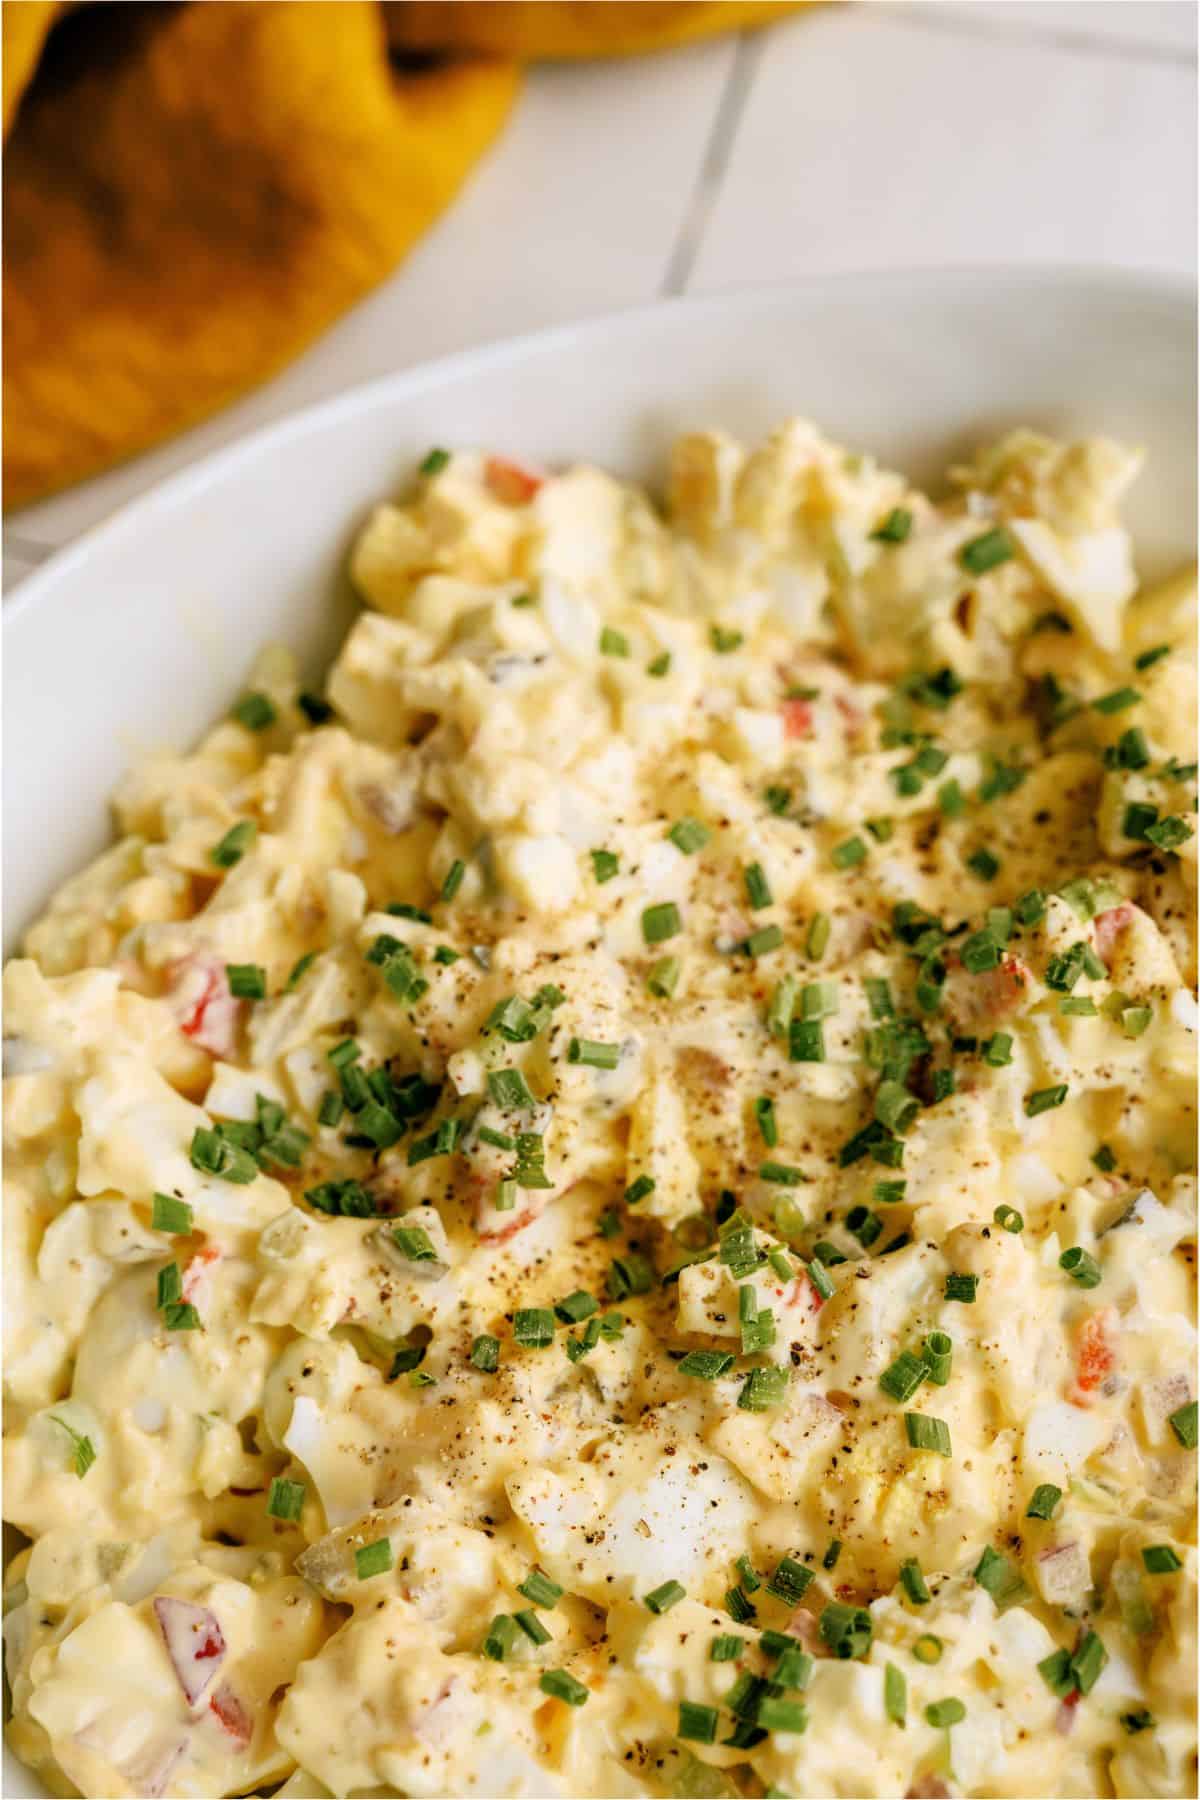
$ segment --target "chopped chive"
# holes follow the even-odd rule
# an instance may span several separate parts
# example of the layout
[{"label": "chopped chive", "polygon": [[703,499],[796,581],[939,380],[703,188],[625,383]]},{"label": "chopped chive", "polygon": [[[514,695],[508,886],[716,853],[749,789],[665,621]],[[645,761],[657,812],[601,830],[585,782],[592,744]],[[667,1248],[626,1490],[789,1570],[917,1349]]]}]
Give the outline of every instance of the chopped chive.
[{"label": "chopped chive", "polygon": [[454,859],[445,877],[440,890],[440,900],[444,902],[452,901],[460,888],[466,872],[466,863],[461,859]]},{"label": "chopped chive", "polygon": [[758,1171],[760,1179],[773,1184],[790,1187],[801,1184],[805,1179],[804,1172],[797,1167],[773,1161],[766,1161],[761,1164]]},{"label": "chopped chive", "polygon": [[193,1210],[190,1204],[171,1196],[155,1193],[152,1197],[152,1228],[173,1234],[187,1235],[193,1231]]},{"label": "chopped chive", "polygon": [[854,836],[836,845],[831,853],[831,860],[834,867],[840,870],[846,870],[863,862],[867,855],[867,847],[860,837]]},{"label": "chopped chive", "polygon": [[806,938],[805,955],[810,961],[820,961],[827,947],[831,930],[830,916],[825,913],[816,913],[811,921]]},{"label": "chopped chive", "polygon": [[585,1704],[589,1696],[589,1689],[564,1670],[545,1671],[539,1678],[539,1688],[546,1694],[559,1699],[572,1706],[579,1707]]},{"label": "chopped chive", "polygon": [[711,832],[703,823],[691,817],[684,817],[673,824],[667,833],[667,837],[682,854],[691,855],[704,847],[711,839]]},{"label": "chopped chive", "polygon": [[995,1207],[993,1215],[994,1222],[1007,1232],[1016,1235],[1021,1233],[1024,1228],[1024,1220],[1022,1214],[1011,1206],[1003,1203]]},{"label": "chopped chive", "polygon": [[637,1204],[655,1190],[656,1183],[653,1177],[642,1174],[626,1187],[623,1197],[626,1205],[633,1205]]},{"label": "chopped chive", "polygon": [[754,911],[773,905],[773,896],[765,874],[760,864],[756,862],[743,868],[743,877],[750,905]]},{"label": "chopped chive", "polygon": [[276,1477],[271,1480],[266,1509],[268,1516],[291,1522],[297,1522],[301,1518],[306,1491],[306,1483]]},{"label": "chopped chive", "polygon": [[929,1378],[935,1385],[944,1386],[949,1380],[952,1365],[953,1341],[946,1332],[935,1330],[925,1336],[922,1351],[922,1359],[927,1365]]},{"label": "chopped chive", "polygon": [[524,1634],[538,1647],[550,1641],[552,1635],[544,1626],[534,1611],[526,1609],[513,1614],[513,1618]]},{"label": "chopped chive", "polygon": [[1108,1660],[1108,1653],[1102,1641],[1094,1630],[1089,1629],[1071,1656],[1070,1669],[1075,1685],[1084,1697],[1091,1691]]},{"label": "chopped chive", "polygon": [[873,1634],[873,1625],[870,1613],[865,1609],[833,1600],[825,1606],[820,1615],[818,1628],[820,1636],[838,1659],[848,1660],[864,1656],[870,1648]]},{"label": "chopped chive", "polygon": [[825,1570],[830,1571],[835,1568],[843,1547],[840,1539],[832,1539],[822,1558],[822,1566]]},{"label": "chopped chive", "polygon": [[580,1323],[599,1310],[599,1303],[591,1294],[579,1288],[556,1304],[554,1309],[557,1316],[565,1323]]},{"label": "chopped chive", "polygon": [[520,1594],[536,1606],[549,1609],[554,1607],[565,1590],[550,1578],[539,1568],[535,1567],[517,1589]]},{"label": "chopped chive", "polygon": [[781,1367],[755,1368],[747,1376],[736,1403],[740,1409],[758,1412],[769,1410],[784,1404],[788,1379],[787,1371]]},{"label": "chopped chive", "polygon": [[1049,1522],[1062,1498],[1062,1490],[1053,1483],[1043,1483],[1036,1487],[1026,1509],[1025,1517]]},{"label": "chopped chive", "polygon": [[906,1721],[907,1707],[907,1681],[903,1674],[895,1664],[887,1662],[884,1671],[884,1705],[887,1716],[895,1723],[904,1726]]},{"label": "chopped chive", "polygon": [[899,1578],[909,1600],[916,1605],[923,1605],[930,1602],[931,1596],[918,1561],[914,1558],[909,1558],[900,1563]]},{"label": "chopped chive", "polygon": [[719,1715],[715,1707],[680,1699],[678,1707],[677,1737],[683,1741],[694,1741],[711,1744],[715,1741]]},{"label": "chopped chive", "polygon": [[928,1415],[906,1412],[904,1418],[907,1438],[910,1446],[920,1450],[929,1451],[948,1458],[952,1456],[951,1438],[948,1425],[943,1421]]},{"label": "chopped chive", "polygon": [[555,1333],[555,1321],[553,1313],[547,1308],[516,1309],[513,1316],[513,1335],[517,1343],[528,1348],[544,1348],[552,1344]]},{"label": "chopped chive", "polygon": [[873,540],[888,543],[902,543],[909,537],[913,522],[913,515],[907,508],[895,507],[888,512],[880,523],[870,535]]},{"label": "chopped chive", "polygon": [[394,1561],[391,1543],[387,1536],[355,1550],[355,1565],[357,1577],[361,1579],[367,1579],[392,1568]]},{"label": "chopped chive", "polygon": [[1000,862],[993,852],[985,847],[981,847],[966,858],[966,865],[980,880],[991,881],[999,871]]},{"label": "chopped chive", "polygon": [[536,1103],[521,1071],[512,1067],[490,1071],[488,1075],[489,1094],[495,1104],[503,1109],[517,1109],[531,1107]]},{"label": "chopped chive", "polygon": [[492,1620],[481,1646],[482,1653],[487,1659],[503,1663],[517,1645],[520,1629],[515,1619],[507,1614],[498,1614]]},{"label": "chopped chive", "polygon": [[919,1662],[926,1665],[933,1665],[940,1661],[943,1651],[942,1641],[935,1633],[925,1633],[913,1643],[912,1653]]},{"label": "chopped chive", "polygon": [[778,1129],[773,1100],[767,1096],[760,1096],[754,1101],[753,1110],[761,1137],[768,1147],[773,1148],[778,1145]]},{"label": "chopped chive", "polygon": [[1198,1402],[1192,1401],[1180,1407],[1167,1418],[1180,1445],[1186,1449],[1195,1450],[1200,1436],[1200,1423],[1198,1423]]},{"label": "chopped chive", "polygon": [[617,854],[606,849],[599,848],[589,851],[592,864],[594,878],[598,884],[603,884],[615,877],[619,872],[620,860]]},{"label": "chopped chive", "polygon": [[746,1645],[746,1640],[734,1634],[721,1634],[711,1640],[708,1659],[715,1662],[737,1661]]},{"label": "chopped chive", "polygon": [[959,562],[966,571],[975,575],[981,575],[1011,559],[1015,554],[1015,547],[1007,532],[1001,527],[995,527],[965,543],[959,550]]},{"label": "chopped chive", "polygon": [[1028,1592],[1019,1570],[1003,1555],[987,1545],[972,1573],[974,1581],[991,1596],[998,1609],[1003,1610],[1025,1596]]},{"label": "chopped chive", "polygon": [[824,1265],[815,1257],[805,1268],[814,1289],[822,1300],[830,1299],[835,1291],[835,1285],[827,1273]]},{"label": "chopped chive", "polygon": [[1013,1038],[1010,1033],[998,1032],[987,1040],[983,1048],[984,1061],[991,1067],[999,1067],[1007,1066],[1012,1063]]},{"label": "chopped chive", "polygon": [[650,906],[642,911],[642,929],[645,942],[651,944],[662,942],[678,934],[683,927],[678,907],[673,901]]},{"label": "chopped chive", "polygon": [[738,1623],[747,1623],[757,1617],[757,1609],[745,1594],[740,1586],[735,1586],[726,1591],[724,1602],[725,1606],[731,1617]]},{"label": "chopped chive", "polygon": [[924,1361],[906,1350],[880,1375],[879,1385],[890,1398],[902,1404],[910,1399],[928,1376],[930,1368]]},{"label": "chopped chive", "polygon": [[686,1591],[677,1580],[668,1580],[644,1597],[644,1604],[651,1613],[658,1615],[666,1613],[681,1600],[686,1598]]},{"label": "chopped chive", "polygon": [[1139,691],[1129,686],[1125,686],[1111,691],[1091,702],[1093,709],[1103,714],[1110,715],[1120,712],[1139,702],[1142,697]]},{"label": "chopped chive", "polygon": [[767,1014],[768,1029],[775,1035],[787,1035],[796,1003],[799,987],[797,979],[790,975],[782,978],[774,989]]},{"label": "chopped chive", "polygon": [[651,969],[647,978],[647,989],[655,997],[663,1000],[673,998],[681,972],[681,964],[679,958],[667,957],[656,962]]},{"label": "chopped chive", "polygon": [[678,1370],[682,1374],[709,1381],[714,1380],[729,1371],[735,1360],[731,1353],[713,1350],[694,1350],[687,1353],[678,1364]]},{"label": "chopped chive", "polygon": [[928,1723],[935,1728],[948,1728],[966,1718],[966,1708],[963,1702],[955,1697],[949,1697],[926,1705],[924,1715]]},{"label": "chopped chive", "polygon": [[1068,1093],[1068,1084],[1062,1083],[1032,1093],[1026,1097],[1024,1108],[1026,1115],[1032,1118],[1063,1105]]},{"label": "chopped chive", "polygon": [[779,1561],[766,1583],[767,1591],[790,1606],[795,1606],[803,1596],[814,1579],[813,1572],[793,1557],[785,1555]]},{"label": "chopped chive", "polygon": [[799,1734],[806,1730],[809,1720],[807,1709],[802,1703],[768,1695],[761,1700],[756,1713],[756,1720],[759,1727],[765,1730]]},{"label": "chopped chive", "polygon": [[1099,1285],[1102,1278],[1102,1271],[1096,1259],[1086,1250],[1080,1246],[1071,1246],[1059,1256],[1059,1267],[1070,1276],[1077,1285],[1090,1289]]},{"label": "chopped chive", "polygon": [[765,927],[760,928],[749,935],[744,944],[745,953],[756,959],[782,946],[784,939],[781,927],[774,923]]},{"label": "chopped chive", "polygon": [[243,820],[233,825],[212,850],[210,854],[210,861],[219,868],[228,869],[236,865],[253,843],[257,834],[257,824],[251,820]]},{"label": "chopped chive", "polygon": [[1136,657],[1134,665],[1137,670],[1142,671],[1149,668],[1170,654],[1170,644],[1162,643],[1144,651]]},{"label": "chopped chive", "polygon": [[573,1037],[568,1045],[568,1063],[606,1070],[616,1069],[620,1060],[620,1045],[609,1044]]},{"label": "chopped chive", "polygon": [[875,1183],[873,1189],[873,1196],[876,1201],[883,1204],[893,1204],[903,1202],[906,1194],[907,1182],[903,1179],[896,1180],[880,1180]]},{"label": "chopped chive", "polygon": [[496,1371],[499,1365],[500,1343],[497,1338],[489,1334],[481,1334],[473,1340],[469,1354],[469,1360],[473,1366],[483,1372],[491,1373]]},{"label": "chopped chive", "polygon": [[823,1026],[820,1020],[802,1020],[793,1019],[789,1029],[789,1059],[794,1062],[825,1062],[825,1051]]}]

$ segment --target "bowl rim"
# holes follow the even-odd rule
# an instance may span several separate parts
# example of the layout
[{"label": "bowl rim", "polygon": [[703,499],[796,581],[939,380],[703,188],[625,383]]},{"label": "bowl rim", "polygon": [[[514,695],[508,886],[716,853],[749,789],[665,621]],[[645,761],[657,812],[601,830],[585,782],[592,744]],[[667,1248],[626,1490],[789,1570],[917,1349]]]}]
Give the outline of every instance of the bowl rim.
[{"label": "bowl rim", "polygon": [[2,622],[6,656],[20,655],[18,627],[38,606],[53,603],[53,589],[103,547],[137,533],[146,519],[195,500],[239,465],[268,453],[273,445],[307,434],[318,435],[328,426],[421,391],[549,348],[636,329],[669,313],[693,316],[776,306],[789,301],[835,300],[839,292],[871,284],[880,297],[920,288],[1043,293],[1050,291],[1107,292],[1112,299],[1139,298],[1172,311],[1190,309],[1194,329],[1198,305],[1197,277],[1179,272],[1092,264],[1030,262],[916,267],[887,270],[859,269],[806,277],[738,284],[699,294],[663,296],[475,345],[356,383],[337,393],[293,409],[189,461],[52,551],[2,606]]}]

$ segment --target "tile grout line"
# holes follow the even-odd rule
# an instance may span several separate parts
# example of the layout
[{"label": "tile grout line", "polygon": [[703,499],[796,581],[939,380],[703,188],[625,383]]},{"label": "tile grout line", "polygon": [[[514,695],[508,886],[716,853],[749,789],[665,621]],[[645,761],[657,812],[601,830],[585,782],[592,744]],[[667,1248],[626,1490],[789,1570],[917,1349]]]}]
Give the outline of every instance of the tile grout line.
[{"label": "tile grout line", "polygon": [[717,104],[697,176],[659,290],[660,298],[683,294],[696,262],[759,65],[764,34],[741,32],[738,37],[734,58]]},{"label": "tile grout line", "polygon": [[964,16],[950,0],[943,0],[937,5],[912,5],[900,0],[868,0],[868,10],[883,11],[898,23],[950,36],[1073,52],[1123,61],[1132,61],[1196,72],[1196,60],[1189,51],[1164,48],[1146,42],[1114,40],[1056,28],[1043,30],[1036,26],[1012,27],[998,20]]}]

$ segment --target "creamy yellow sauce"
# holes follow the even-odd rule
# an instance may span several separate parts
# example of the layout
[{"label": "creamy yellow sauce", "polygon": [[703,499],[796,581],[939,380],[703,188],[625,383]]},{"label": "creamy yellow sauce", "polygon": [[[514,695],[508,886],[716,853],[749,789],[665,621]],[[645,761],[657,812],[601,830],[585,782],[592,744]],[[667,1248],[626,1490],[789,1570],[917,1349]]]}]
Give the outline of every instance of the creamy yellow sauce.
[{"label": "creamy yellow sauce", "polygon": [[153,758],[116,795],[117,845],[59,893],[6,972],[6,1515],[33,1541],[8,1567],[6,1638],[14,1749],[58,1791],[92,1796],[341,1795],[1182,1795],[1194,1792],[1194,584],[1139,592],[1119,505],[1140,458],[1105,439],[1062,445],[1019,432],[954,472],[940,501],[795,421],[753,451],[713,432],[677,444],[665,508],[592,467],[551,476],[473,453],[431,453],[404,499],[375,512],[352,558],[365,605],[319,697],[302,692],[287,654],[264,654],[233,712],[192,755]]}]

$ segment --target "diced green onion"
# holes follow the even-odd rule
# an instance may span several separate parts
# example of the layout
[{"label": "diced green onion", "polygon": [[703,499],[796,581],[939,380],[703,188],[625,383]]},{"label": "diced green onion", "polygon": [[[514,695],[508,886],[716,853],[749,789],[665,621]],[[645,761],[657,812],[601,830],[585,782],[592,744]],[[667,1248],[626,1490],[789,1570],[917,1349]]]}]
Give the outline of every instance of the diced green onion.
[{"label": "diced green onion", "polygon": [[652,967],[647,978],[647,989],[654,997],[665,1000],[673,997],[681,974],[681,961],[673,956],[659,959]]},{"label": "diced green onion", "polygon": [[619,871],[619,855],[606,849],[600,848],[590,850],[594,878],[598,884],[603,884],[615,877]]},{"label": "diced green onion", "polygon": [[980,847],[966,858],[966,865],[980,880],[991,881],[1000,870],[1000,861],[994,853],[985,847]]},{"label": "diced green onion", "polygon": [[228,869],[236,865],[254,842],[257,834],[257,824],[251,820],[241,820],[230,829],[210,852],[210,861],[219,868]]},{"label": "diced green onion", "polygon": [[498,1368],[500,1355],[500,1341],[490,1334],[481,1334],[473,1340],[469,1354],[469,1360],[473,1366],[483,1372],[493,1373]]},{"label": "diced green onion", "polygon": [[682,854],[691,855],[703,848],[710,840],[712,834],[706,825],[692,817],[684,817],[673,824],[667,832],[667,837]]},{"label": "diced green onion", "polygon": [[686,1597],[686,1591],[678,1581],[672,1579],[665,1582],[645,1596],[644,1604],[649,1611],[656,1615],[664,1614]]},{"label": "diced green onion", "polygon": [[599,639],[599,650],[603,654],[626,658],[630,655],[630,645],[627,637],[613,628],[605,626],[601,631]]},{"label": "diced green onion", "polygon": [[909,1600],[916,1605],[928,1604],[932,1598],[918,1561],[914,1558],[909,1558],[900,1563],[899,1578]]},{"label": "diced green onion", "polygon": [[767,1411],[783,1404],[789,1376],[784,1368],[768,1367],[751,1370],[739,1394],[737,1404],[740,1409],[757,1412]]},{"label": "diced green onion", "polygon": [[1175,1573],[1183,1568],[1183,1563],[1172,1546],[1163,1544],[1144,1547],[1142,1551],[1143,1564],[1148,1573],[1156,1575]]},{"label": "diced green onion", "polygon": [[193,1231],[193,1210],[191,1205],[179,1199],[155,1192],[152,1197],[152,1228],[172,1234],[188,1235]]},{"label": "diced green onion", "polygon": [[1078,1286],[1091,1289],[1099,1285],[1102,1278],[1102,1272],[1099,1264],[1089,1252],[1080,1246],[1071,1246],[1059,1256],[1059,1265]]},{"label": "diced green onion", "polygon": [[258,1000],[266,997],[266,972],[261,966],[254,964],[226,964],[226,977],[231,995],[236,998]]},{"label": "diced green onion", "polygon": [[655,1179],[643,1173],[625,1188],[623,1197],[626,1205],[635,1205],[655,1190],[656,1184]]},{"label": "diced green onion", "polygon": [[772,995],[767,1017],[768,1028],[775,1035],[787,1035],[799,992],[799,983],[794,976],[785,976],[777,984]]},{"label": "diced green onion", "polygon": [[642,927],[644,939],[648,945],[665,941],[679,933],[683,927],[678,907],[674,902],[664,902],[645,908],[642,913]]},{"label": "diced green onion", "polygon": [[933,1665],[940,1661],[943,1651],[942,1641],[935,1633],[925,1633],[913,1643],[912,1652],[917,1661],[928,1666]]},{"label": "diced green onion", "polygon": [[709,1654],[709,1660],[716,1662],[737,1661],[746,1645],[746,1640],[734,1634],[721,1634],[711,1640]]},{"label": "diced green onion", "polygon": [[1091,704],[1094,710],[1106,715],[1111,715],[1127,709],[1140,701],[1142,697],[1139,691],[1130,686],[1123,686],[1093,700]]},{"label": "diced green onion", "polygon": [[966,571],[974,575],[981,575],[1013,558],[1016,548],[1004,527],[995,527],[964,543],[959,552],[959,562]]},{"label": "diced green onion", "polygon": [[774,923],[767,926],[759,928],[750,934],[745,941],[744,946],[745,953],[756,959],[765,955],[781,947],[784,941],[782,929],[778,924]]},{"label": "diced green onion", "polygon": [[774,901],[767,878],[760,864],[756,862],[743,868],[743,876],[751,909],[756,910],[771,906]]},{"label": "diced green onion", "polygon": [[810,923],[805,944],[805,956],[812,961],[820,961],[827,947],[831,931],[830,915],[822,912],[814,915]]},{"label": "diced green onion", "polygon": [[799,1734],[806,1730],[808,1723],[808,1711],[802,1703],[768,1695],[761,1700],[756,1713],[756,1721],[759,1727],[765,1730]]},{"label": "diced green onion", "polygon": [[1108,1660],[1108,1653],[1102,1641],[1094,1631],[1089,1629],[1071,1656],[1070,1667],[1074,1683],[1084,1697],[1091,1691]]},{"label": "diced green onion", "polygon": [[874,1106],[875,1117],[886,1129],[897,1135],[904,1135],[915,1122],[920,1110],[920,1101],[899,1082],[891,1079],[884,1079],[876,1092]]},{"label": "diced green onion", "polygon": [[663,678],[669,673],[671,665],[671,654],[667,651],[662,651],[647,664],[646,673],[655,678]]},{"label": "diced green onion", "polygon": [[863,862],[867,855],[867,846],[860,837],[854,836],[835,845],[831,853],[831,860],[834,867],[840,870],[847,870]]},{"label": "diced green onion", "polygon": [[983,1048],[984,1061],[990,1066],[995,1067],[1007,1066],[1012,1063],[1013,1038],[1010,1033],[996,1032],[985,1044]]},{"label": "diced green onion", "polygon": [[879,1379],[879,1385],[890,1398],[900,1403],[908,1401],[921,1385],[930,1373],[928,1364],[905,1349],[882,1374]]},{"label": "diced green onion", "polygon": [[572,1037],[568,1047],[568,1063],[606,1070],[616,1069],[620,1060],[620,1045]]},{"label": "diced green onion", "polygon": [[1003,1610],[1027,1595],[1028,1591],[1018,1569],[1003,1555],[987,1545],[972,1573],[974,1581],[990,1595],[998,1609]]},{"label": "diced green onion", "polygon": [[1062,1498],[1062,1490],[1053,1483],[1043,1483],[1036,1487],[1026,1510],[1025,1517],[1045,1521],[1050,1520]]},{"label": "diced green onion", "polygon": [[933,1330],[925,1338],[921,1357],[927,1366],[929,1379],[936,1385],[945,1386],[949,1380],[952,1363],[953,1343],[948,1334],[939,1330]]},{"label": "diced green onion", "polygon": [[951,1272],[946,1277],[944,1292],[944,1299],[969,1304],[975,1304],[979,1277],[975,1274]]},{"label": "diced green onion", "polygon": [[306,1483],[276,1477],[271,1480],[266,1509],[268,1516],[291,1522],[297,1522],[301,1517],[306,1491]]},{"label": "diced green onion", "polygon": [[792,1019],[789,1029],[789,1059],[794,1062],[824,1062],[826,1058],[823,1025],[820,1020]]},{"label": "diced green onion", "polygon": [[884,1705],[887,1716],[894,1722],[902,1726],[905,1724],[907,1711],[907,1683],[904,1675],[895,1664],[889,1662],[884,1665]]},{"label": "diced green onion", "polygon": [[735,1586],[726,1591],[724,1602],[726,1609],[737,1623],[748,1623],[757,1616],[757,1609],[744,1593],[740,1586]]},{"label": "diced green onion", "polygon": [[579,1707],[585,1704],[589,1696],[589,1689],[564,1670],[545,1671],[539,1678],[539,1688],[546,1694],[559,1699],[572,1706]]},{"label": "diced green onion", "polygon": [[734,1365],[734,1356],[727,1352],[712,1350],[694,1350],[688,1352],[677,1366],[681,1374],[708,1381],[714,1380],[727,1372]]},{"label": "diced green onion", "polygon": [[726,654],[734,651],[740,647],[744,641],[744,635],[740,630],[724,628],[715,624],[710,627],[710,642],[714,651],[720,654]]},{"label": "diced green onion", "polygon": [[514,1649],[519,1639],[520,1628],[515,1619],[507,1614],[498,1614],[492,1620],[481,1646],[482,1653],[486,1658],[498,1662],[504,1662]]},{"label": "diced green onion", "polygon": [[964,1703],[956,1697],[949,1697],[926,1705],[924,1715],[928,1723],[935,1728],[948,1728],[962,1721],[966,1716],[966,1709]]},{"label": "diced green onion", "polygon": [[801,1599],[815,1578],[811,1570],[791,1556],[782,1556],[766,1582],[767,1591],[793,1608]]},{"label": "diced green onion", "polygon": [[911,511],[902,507],[895,507],[888,512],[880,523],[870,535],[873,540],[888,543],[901,543],[907,540],[912,528],[913,518]]},{"label": "diced green onion", "polygon": [[847,1660],[864,1656],[870,1647],[873,1634],[872,1615],[865,1609],[833,1601],[825,1606],[819,1618],[819,1635],[838,1659]]},{"label": "diced green onion", "polygon": [[1167,1418],[1179,1444],[1186,1449],[1195,1450],[1200,1436],[1200,1422],[1198,1422],[1198,1402],[1192,1401],[1180,1407]]},{"label": "diced green onion", "polygon": [[391,1543],[387,1536],[354,1551],[356,1574],[359,1579],[367,1579],[392,1568],[394,1561]]},{"label": "diced green onion", "polygon": [[704,1704],[680,1699],[678,1706],[677,1738],[681,1739],[711,1744],[715,1741],[718,1722],[717,1708]]},{"label": "diced green onion", "polygon": [[1022,1214],[1011,1206],[1003,1203],[995,1207],[993,1215],[994,1222],[1007,1232],[1014,1235],[1020,1234],[1024,1228],[1024,1220]]},{"label": "diced green onion", "polygon": [[439,897],[442,902],[449,902],[453,900],[462,884],[466,871],[466,863],[461,859],[454,859],[442,883]]},{"label": "diced green onion", "polygon": [[565,1590],[550,1578],[539,1568],[535,1567],[517,1588],[518,1592],[536,1606],[549,1609],[554,1607]]},{"label": "diced green onion", "polygon": [[545,1348],[553,1342],[555,1331],[554,1314],[547,1308],[516,1309],[513,1316],[513,1333],[515,1341],[524,1347]]},{"label": "diced green onion", "polygon": [[515,1068],[504,1068],[488,1072],[488,1086],[490,1097],[496,1105],[505,1110],[512,1110],[532,1107],[536,1103],[522,1072]]},{"label": "diced green onion", "polygon": [[906,1411],[904,1418],[907,1437],[910,1446],[919,1450],[931,1452],[948,1458],[953,1455],[949,1428],[945,1421],[926,1415]]},{"label": "diced green onion", "polygon": [[759,1166],[759,1178],[773,1184],[790,1187],[801,1184],[805,1179],[804,1172],[795,1166],[767,1160]]}]

